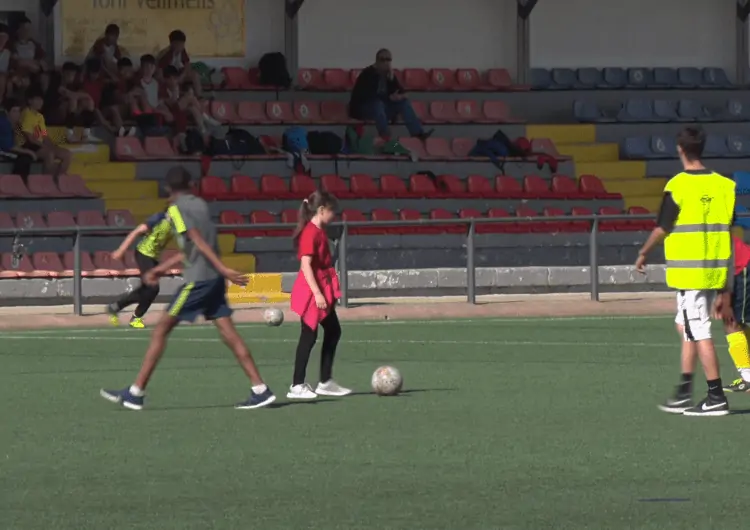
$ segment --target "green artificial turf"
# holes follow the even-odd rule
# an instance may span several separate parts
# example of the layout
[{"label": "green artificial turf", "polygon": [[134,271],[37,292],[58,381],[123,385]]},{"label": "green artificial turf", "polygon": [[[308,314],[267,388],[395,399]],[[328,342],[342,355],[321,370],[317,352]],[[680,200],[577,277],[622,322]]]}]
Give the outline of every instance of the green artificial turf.
[{"label": "green artificial turf", "polygon": [[[178,329],[150,386],[146,411],[128,412],[99,398],[99,387],[117,388],[132,383],[148,339],[148,331],[117,329],[0,333],[0,526],[3,530],[394,529],[684,529],[731,528],[743,519],[747,488],[749,415],[738,413],[722,418],[689,418],[664,414],[655,408],[679,377],[679,347],[671,318],[653,318],[467,321],[406,323],[346,323],[335,374],[341,384],[353,386],[359,394],[341,399],[320,398],[316,403],[287,404],[285,395],[290,379],[298,325],[292,321],[279,328],[248,326],[240,329],[256,355],[266,380],[279,397],[275,408],[236,412],[230,405],[246,397],[248,383],[210,326]],[[370,374],[380,364],[394,364],[405,375],[405,394],[392,399],[369,395]],[[720,329],[716,329],[725,379],[734,376]],[[750,408],[750,395],[730,396],[734,411]],[[317,351],[308,369],[311,382],[317,381]],[[696,387],[701,395],[706,389],[699,375]]]}]

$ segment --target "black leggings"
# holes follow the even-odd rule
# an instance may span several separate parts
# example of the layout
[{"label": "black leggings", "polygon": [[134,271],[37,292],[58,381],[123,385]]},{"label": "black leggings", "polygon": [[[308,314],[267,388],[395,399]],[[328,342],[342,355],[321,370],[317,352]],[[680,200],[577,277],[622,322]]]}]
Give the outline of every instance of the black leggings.
[{"label": "black leggings", "polygon": [[[323,343],[321,353],[320,382],[325,382],[331,379],[333,362],[337,346],[341,337],[341,329],[335,308],[319,323],[324,331]],[[311,352],[316,342],[318,333],[302,322],[300,336],[296,352],[293,380],[293,385],[304,384],[307,366]]]},{"label": "black leggings", "polygon": [[133,304],[138,304],[134,312],[134,317],[141,318],[145,314],[159,294],[159,288],[158,284],[154,286],[148,285],[143,281],[143,275],[149,270],[155,267],[159,262],[155,259],[144,255],[137,251],[135,253],[135,259],[141,273],[141,285],[132,291],[123,295],[115,304],[118,312]]}]

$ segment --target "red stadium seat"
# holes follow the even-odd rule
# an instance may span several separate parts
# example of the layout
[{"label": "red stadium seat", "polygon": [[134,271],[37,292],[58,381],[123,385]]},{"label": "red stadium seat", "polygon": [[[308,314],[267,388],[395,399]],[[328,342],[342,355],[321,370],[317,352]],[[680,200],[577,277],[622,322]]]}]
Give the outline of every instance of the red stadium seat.
[{"label": "red stadium seat", "polygon": [[34,273],[34,268],[29,257],[27,255],[23,254],[19,256],[8,253],[4,253],[0,258],[0,278],[19,278],[32,276]]},{"label": "red stadium seat", "polygon": [[[239,212],[231,210],[220,211],[219,218],[219,225],[238,225],[247,224],[247,220]],[[261,229],[257,231],[244,229],[235,229],[227,231],[222,230],[221,233],[231,233],[238,237],[260,237],[264,235],[264,233]]]},{"label": "red stadium seat", "polygon": [[[636,228],[634,229],[643,230],[651,230],[655,228],[656,224],[655,220],[643,219],[645,220],[632,220],[627,222]],[[648,209],[640,206],[633,206],[628,209],[628,213],[632,215],[647,215],[651,214]]]},{"label": "red stadium seat", "polygon": [[468,193],[474,196],[486,198],[492,198],[497,196],[498,194],[490,179],[479,175],[470,175],[467,179],[467,185]]},{"label": "red stadium seat", "polygon": [[262,102],[246,101],[241,101],[238,106],[238,121],[245,123],[268,123],[269,120]]},{"label": "red stadium seat", "polygon": [[80,175],[69,175],[65,174],[59,176],[58,180],[60,192],[65,196],[85,198],[97,198],[99,195],[88,188]]},{"label": "red stadium seat", "polygon": [[106,221],[101,211],[96,210],[85,210],[77,213],[77,225],[84,227],[102,227],[107,226]]},{"label": "red stadium seat", "polygon": [[[564,232],[583,231],[576,225],[569,221],[551,221],[543,223],[548,232]],[[542,215],[546,217],[562,217],[566,216],[565,212],[559,208],[549,207],[545,207],[542,212]]]},{"label": "red stadium seat", "polygon": [[294,116],[296,121],[306,123],[322,122],[319,103],[315,101],[295,101],[293,109]]},{"label": "red stadium seat", "polygon": [[[599,220],[599,231],[626,231],[632,228],[627,220],[621,219],[623,220]],[[618,215],[623,213],[619,208],[609,207],[601,207],[598,212],[598,215],[605,216]]]},{"label": "red stadium seat", "polygon": [[307,68],[302,68],[298,70],[297,79],[297,87],[301,90],[320,90],[323,85],[323,78],[320,70]]},{"label": "red stadium seat", "polygon": [[122,261],[112,258],[111,253],[106,251],[94,251],[92,258],[93,264],[96,270],[106,271],[110,276],[115,277],[125,276],[125,265]]},{"label": "red stadium seat", "polygon": [[135,227],[136,225],[135,221],[132,215],[129,211],[125,210],[108,210],[107,213],[107,226],[114,227]]},{"label": "red stadium seat", "polygon": [[[477,224],[477,234],[498,233],[524,233],[530,231],[515,222],[506,222],[504,223],[497,223]],[[488,218],[496,219],[500,218],[507,219],[512,218],[507,210],[500,208],[490,208],[487,213]]]},{"label": "red stadium seat", "polygon": [[[535,221],[528,221],[519,223],[526,231],[530,231],[536,233],[548,232],[548,228],[543,222]],[[515,208],[515,216],[520,218],[533,217],[539,217],[539,213],[526,206],[520,205]]]},{"label": "red stadium seat", "polygon": [[455,74],[457,90],[466,91],[474,91],[479,89],[481,84],[481,77],[477,69],[458,69]]},{"label": "red stadium seat", "polygon": [[490,121],[494,123],[518,123],[523,120],[517,120],[511,117],[509,107],[504,101],[498,100],[493,100],[483,102],[483,113],[486,121]]},{"label": "red stadium seat", "polygon": [[16,227],[20,229],[44,228],[47,226],[40,212],[17,212],[15,216]]},{"label": "red stadium seat", "polygon": [[32,198],[33,196],[28,189],[22,178],[18,175],[0,175],[0,197],[7,198]]},{"label": "red stadium seat", "polygon": [[119,160],[137,160],[146,158],[146,155],[140,140],[136,137],[117,137],[115,140],[115,157]]},{"label": "red stadium seat", "polygon": [[440,68],[430,70],[430,80],[429,89],[440,91],[452,91],[456,89],[457,85],[455,71],[450,69],[444,69]]},{"label": "red stadium seat", "polygon": [[148,157],[163,159],[172,158],[176,156],[169,139],[165,137],[146,137],[144,141],[144,148],[145,152]]},{"label": "red stadium seat", "polygon": [[380,186],[381,192],[389,197],[399,198],[410,197],[415,197],[418,196],[408,191],[404,182],[399,176],[393,175],[382,175],[380,178]]},{"label": "red stadium seat", "polygon": [[[297,225],[299,218],[299,213],[298,209],[284,209],[281,213],[281,222],[286,224],[290,224]],[[286,229],[286,235],[290,236],[294,233],[294,228],[290,229]]]},{"label": "red stadium seat", "polygon": [[[361,211],[352,209],[344,209],[341,214],[342,221],[347,222],[365,222],[368,220]],[[367,233],[367,229],[362,227],[354,227],[352,228],[348,228],[348,233],[352,235],[358,235],[363,234],[362,230],[366,231],[363,233]]]},{"label": "red stadium seat", "polygon": [[335,91],[340,91],[347,90],[350,86],[349,77],[348,72],[342,69],[326,69],[322,71],[323,79],[323,83],[326,90]]},{"label": "red stadium seat", "polygon": [[[406,221],[417,221],[423,218],[419,211],[412,209],[401,209],[398,213],[399,220]],[[432,228],[414,225],[405,225],[401,227],[402,233],[410,234],[421,233],[438,233],[434,228]]]},{"label": "red stadium seat", "polygon": [[259,68],[255,67],[250,67],[247,72],[247,76],[250,84],[251,90],[274,90],[277,88],[270,86],[262,85],[260,82],[260,73]]},{"label": "red stadium seat", "polygon": [[[590,216],[594,214],[591,209],[584,207],[572,207],[571,210],[571,216],[575,217],[582,216]],[[581,226],[585,227],[585,231],[589,231],[591,227],[591,221],[585,220],[587,221],[572,221]]]},{"label": "red stadium seat", "polygon": [[14,230],[16,227],[10,214],[11,213],[0,211],[0,229],[5,230]]},{"label": "red stadium seat", "polygon": [[199,195],[206,200],[226,200],[230,198],[225,181],[222,178],[214,176],[205,176],[200,179],[199,184]]},{"label": "red stadium seat", "polygon": [[322,101],[320,107],[322,119],[332,123],[348,123],[353,121],[349,117],[346,103],[342,101]]},{"label": "red stadium seat", "polygon": [[334,174],[329,174],[321,176],[321,186],[324,191],[332,194],[339,199],[350,198],[354,196],[352,192],[350,191],[349,186],[346,181],[339,176]]},{"label": "red stadium seat", "polygon": [[296,197],[291,193],[285,181],[280,176],[268,174],[268,175],[261,175],[260,189],[261,193],[265,199],[291,199]]},{"label": "red stadium seat", "polygon": [[438,194],[437,189],[432,179],[427,174],[414,174],[409,177],[409,187],[412,194],[419,197],[428,198],[435,198]]},{"label": "red stadium seat", "polygon": [[[442,208],[437,208],[430,211],[430,219],[437,220],[455,219],[456,215]],[[435,228],[440,233],[462,233],[466,231],[466,228],[462,225],[443,224],[431,228]]]},{"label": "red stadium seat", "polygon": [[411,152],[415,156],[420,159],[430,157],[426,151],[424,143],[422,139],[414,137],[402,137],[398,139],[400,144]]},{"label": "red stadium seat", "polygon": [[461,100],[456,103],[456,108],[458,115],[462,121],[468,122],[481,123],[486,121],[479,103],[474,100]]},{"label": "red stadium seat", "polygon": [[571,178],[565,175],[559,174],[555,174],[552,178],[552,184],[551,188],[553,193],[560,197],[568,199],[582,199],[586,198],[586,195],[582,194],[578,189],[575,181]]},{"label": "red stadium seat", "polygon": [[531,140],[532,147],[532,151],[536,153],[544,153],[554,157],[560,157],[559,153],[551,139],[547,138],[535,138]]},{"label": "red stadium seat", "polygon": [[513,84],[509,71],[505,69],[490,69],[487,73],[487,79],[488,85],[498,90],[509,90]]},{"label": "red stadium seat", "polygon": [[210,105],[210,110],[212,117],[223,123],[238,123],[242,121],[238,115],[235,104],[233,102],[223,101],[217,101],[213,100]]},{"label": "red stadium seat", "polygon": [[306,198],[313,193],[317,191],[318,187],[314,180],[309,175],[297,174],[292,176],[291,180],[290,191],[297,198],[301,199]]},{"label": "red stadium seat", "polygon": [[51,212],[47,214],[47,226],[51,228],[73,228],[77,227],[77,223],[72,213],[68,212]]},{"label": "red stadium seat", "polygon": [[27,177],[27,184],[29,192],[34,196],[46,198],[57,198],[65,196],[60,191],[52,175],[32,174]]},{"label": "red stadium seat", "polygon": [[[82,276],[87,277],[109,277],[109,271],[98,270],[94,265],[91,255],[87,252],[81,252],[81,264]],[[63,274],[67,276],[72,276],[74,271],[74,251],[70,251],[63,254]]]},{"label": "red stadium seat", "polygon": [[428,157],[440,159],[453,159],[455,157],[448,139],[444,138],[429,137],[425,140],[424,144],[426,153],[427,153]]},{"label": "red stadium seat", "polygon": [[350,176],[350,185],[352,194],[359,198],[381,198],[387,196],[380,189],[378,185],[370,175],[362,174],[355,174]]},{"label": "red stadium seat", "polygon": [[[390,210],[382,208],[378,208],[371,211],[371,217],[372,221],[397,221],[398,219],[395,213]],[[373,227],[373,232],[379,233],[394,234],[405,233],[404,227],[388,226],[386,227]]]},{"label": "red stadium seat", "polygon": [[250,176],[244,175],[234,175],[231,177],[230,188],[230,193],[233,199],[240,200],[259,198],[261,194],[255,181]]},{"label": "red stadium seat", "polygon": [[469,138],[454,138],[452,142],[452,150],[455,156],[459,158],[468,158],[469,154],[476,144],[476,140]]},{"label": "red stadium seat", "polygon": [[430,111],[428,104],[422,101],[411,101],[412,107],[417,117],[421,123],[426,124],[430,124],[437,123],[440,121],[433,117]]},{"label": "red stadium seat", "polygon": [[523,179],[523,190],[528,197],[534,199],[555,199],[557,195],[550,190],[548,182],[537,175],[525,175]]},{"label": "red stadium seat", "polygon": [[294,121],[294,116],[290,102],[286,101],[268,101],[266,104],[266,114],[271,121],[280,121],[286,123],[290,123]]},{"label": "red stadium seat", "polygon": [[362,70],[360,69],[351,69],[349,72],[349,84],[352,88],[355,85],[358,78]]},{"label": "red stadium seat", "polygon": [[429,106],[430,112],[437,122],[444,123],[459,123],[465,120],[463,118],[458,112],[456,108],[456,103],[453,101],[432,101]]},{"label": "red stadium seat", "polygon": [[[459,209],[459,218],[464,219],[481,219],[484,217],[482,213],[475,209],[468,208],[464,209]],[[475,233],[478,233],[479,224],[477,222],[475,225]],[[465,224],[464,230],[468,232],[469,226]]]},{"label": "red stadium seat", "polygon": [[[250,214],[250,220],[251,224],[278,224],[280,221],[278,217],[271,213],[266,211],[255,211]],[[263,233],[268,236],[275,237],[286,237],[291,235],[292,231],[288,229],[262,229]]]},{"label": "red stadium seat", "polygon": [[403,70],[403,85],[405,90],[418,91],[426,91],[431,84],[430,78],[426,70],[414,68],[408,68]]},{"label": "red stadium seat", "polygon": [[507,199],[522,199],[527,197],[518,181],[512,177],[505,175],[498,175],[495,179],[495,188],[498,196]]},{"label": "red stadium seat", "polygon": [[54,278],[63,275],[63,266],[58,254],[53,252],[37,252],[32,255],[31,261],[34,271],[30,276],[43,277],[49,277]]},{"label": "red stadium seat", "polygon": [[608,193],[605,188],[601,180],[597,177],[593,175],[581,175],[579,179],[579,189],[581,193],[590,198],[603,199],[622,199],[621,195],[617,193]]},{"label": "red stadium seat", "polygon": [[438,175],[437,179],[438,185],[438,193],[447,197],[456,198],[475,198],[480,196],[468,192],[466,186],[466,182],[455,175],[444,174],[442,175]]},{"label": "red stadium seat", "polygon": [[241,67],[222,67],[221,71],[222,71],[224,77],[225,89],[230,90],[249,90],[252,86],[247,70]]}]

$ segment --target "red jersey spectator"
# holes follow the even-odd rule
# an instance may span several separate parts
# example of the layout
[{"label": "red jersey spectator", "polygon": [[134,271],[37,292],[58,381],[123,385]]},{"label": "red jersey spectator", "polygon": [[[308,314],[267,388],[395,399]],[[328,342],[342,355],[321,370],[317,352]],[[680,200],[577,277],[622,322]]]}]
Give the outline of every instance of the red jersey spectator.
[{"label": "red jersey spectator", "polygon": [[96,40],[88,54],[87,59],[92,58],[96,58],[100,60],[105,74],[112,79],[117,79],[118,75],[118,61],[124,57],[123,49],[118,45],[120,30],[116,24],[110,24],[105,29],[104,36]]},{"label": "red jersey spectator", "polygon": [[177,71],[179,76],[178,81],[180,84],[187,81],[192,84],[196,97],[200,97],[202,92],[202,87],[200,77],[191,67],[190,62],[190,58],[185,48],[186,40],[186,35],[180,30],[173,30],[169,36],[170,45],[160,52],[157,57],[159,72],[158,74],[161,78],[164,69],[168,66],[173,66]]}]

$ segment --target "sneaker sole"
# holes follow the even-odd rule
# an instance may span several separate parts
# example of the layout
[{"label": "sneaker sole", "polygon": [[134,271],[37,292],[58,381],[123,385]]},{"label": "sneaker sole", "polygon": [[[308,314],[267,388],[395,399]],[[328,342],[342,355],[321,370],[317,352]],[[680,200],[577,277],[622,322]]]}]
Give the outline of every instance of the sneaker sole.
[{"label": "sneaker sole", "polygon": [[333,392],[320,389],[316,389],[315,392],[318,395],[336,397],[341,397],[346,396],[352,393],[352,390],[348,390],[345,392]]},{"label": "sneaker sole", "polygon": [[101,389],[100,392],[100,396],[110,402],[118,404],[121,403],[121,396],[113,394],[111,394],[103,389]]},{"label": "sneaker sole", "polygon": [[288,400],[308,401],[316,399],[318,397],[316,393],[315,395],[309,397],[297,395],[297,394],[288,393],[286,396]]},{"label": "sneaker sole", "polygon": [[692,407],[692,405],[687,406],[683,407],[667,407],[662,405],[658,405],[658,409],[664,412],[674,414],[682,414],[688,409]]},{"label": "sneaker sole", "polygon": [[128,401],[120,401],[121,405],[125,408],[129,409],[130,410],[139,411],[143,409],[143,405],[138,405]]},{"label": "sneaker sole", "polygon": [[710,411],[690,412],[686,411],[682,414],[685,416],[696,417],[704,416],[713,417],[726,416],[730,414],[730,410],[721,410],[717,411]]},{"label": "sneaker sole", "polygon": [[245,406],[235,406],[235,409],[240,410],[248,410],[260,408],[267,406],[276,401],[276,396],[272,395],[266,400],[258,404]]}]

